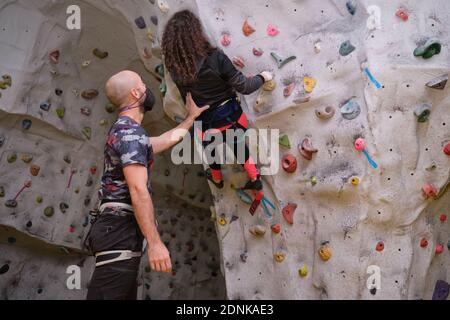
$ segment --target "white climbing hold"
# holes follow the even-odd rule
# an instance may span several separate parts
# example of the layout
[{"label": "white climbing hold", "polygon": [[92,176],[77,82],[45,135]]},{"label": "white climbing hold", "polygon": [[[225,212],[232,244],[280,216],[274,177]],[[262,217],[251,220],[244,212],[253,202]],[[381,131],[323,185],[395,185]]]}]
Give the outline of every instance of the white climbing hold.
[{"label": "white climbing hold", "polygon": [[372,6],[367,7],[367,12],[369,15],[369,17],[367,21],[367,27],[370,31],[371,30],[381,29],[381,12],[380,7],[375,5],[370,5]]},{"label": "white climbing hold", "polygon": [[170,11],[170,7],[166,1],[162,0],[158,0],[158,6],[161,11],[161,12],[166,13],[168,13]]}]

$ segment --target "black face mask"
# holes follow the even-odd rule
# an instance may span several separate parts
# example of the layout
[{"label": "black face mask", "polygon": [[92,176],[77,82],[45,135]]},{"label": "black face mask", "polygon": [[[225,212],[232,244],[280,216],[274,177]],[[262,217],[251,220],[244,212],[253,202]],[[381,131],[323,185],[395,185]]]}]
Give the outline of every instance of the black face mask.
[{"label": "black face mask", "polygon": [[[137,108],[143,107],[144,109],[144,113],[152,111],[156,101],[155,97],[150,89],[147,89],[145,94],[135,103],[133,105],[124,107],[120,111],[121,113]],[[141,104],[137,105],[141,101],[144,96],[146,96],[144,100]]]}]

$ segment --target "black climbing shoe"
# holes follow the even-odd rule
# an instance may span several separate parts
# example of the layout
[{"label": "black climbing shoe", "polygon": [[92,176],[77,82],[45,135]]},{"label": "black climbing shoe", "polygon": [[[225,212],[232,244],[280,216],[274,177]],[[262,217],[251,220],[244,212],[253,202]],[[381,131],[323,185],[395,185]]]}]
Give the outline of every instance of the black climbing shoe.
[{"label": "black climbing shoe", "polygon": [[223,179],[220,183],[215,182],[213,178],[210,170],[207,170],[206,172],[206,176],[208,180],[212,182],[218,189],[223,189],[224,187],[224,183]]},{"label": "black climbing shoe", "polygon": [[247,183],[243,189],[244,190],[248,190],[261,191],[263,190],[263,186],[262,182],[260,178],[260,176],[258,176],[257,180],[253,181],[251,181],[247,182]]}]

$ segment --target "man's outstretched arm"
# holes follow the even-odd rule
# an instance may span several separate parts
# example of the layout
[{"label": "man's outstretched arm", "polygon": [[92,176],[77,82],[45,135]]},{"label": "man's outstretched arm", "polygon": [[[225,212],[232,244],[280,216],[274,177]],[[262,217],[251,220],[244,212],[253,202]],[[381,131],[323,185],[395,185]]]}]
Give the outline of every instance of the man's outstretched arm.
[{"label": "man's outstretched arm", "polygon": [[142,232],[148,243],[148,257],[151,269],[157,272],[166,272],[168,273],[172,271],[172,266],[169,251],[161,240],[156,224],[153,202],[147,187],[148,179],[147,167],[139,164],[135,164],[124,167],[124,173],[130,192],[136,219]]},{"label": "man's outstretched arm", "polygon": [[205,111],[210,108],[208,106],[201,108],[198,107],[193,100],[191,94],[188,94],[187,99],[188,116],[187,116],[186,120],[177,127],[165,133],[158,137],[154,137],[150,138],[153,149],[154,154],[158,154],[168,150],[183,140],[184,136],[189,132],[189,130],[193,125],[196,119]]}]

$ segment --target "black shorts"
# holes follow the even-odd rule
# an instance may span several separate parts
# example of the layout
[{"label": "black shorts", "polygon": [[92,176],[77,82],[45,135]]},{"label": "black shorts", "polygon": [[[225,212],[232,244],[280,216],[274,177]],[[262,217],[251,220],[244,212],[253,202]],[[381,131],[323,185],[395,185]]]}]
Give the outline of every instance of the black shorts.
[{"label": "black shorts", "polygon": [[[134,252],[141,252],[143,248],[143,242],[144,238],[142,234],[135,218],[133,215],[125,216],[120,216],[107,213],[111,209],[107,209],[98,218],[92,226],[87,239],[86,239],[88,247],[93,254],[106,251],[125,250],[130,250]],[[137,300],[137,281],[141,258],[134,258],[130,260],[115,262],[105,265],[96,268],[90,283],[87,298],[89,300]]]}]

